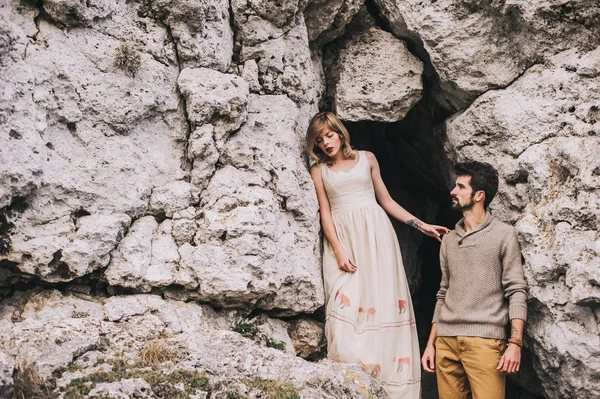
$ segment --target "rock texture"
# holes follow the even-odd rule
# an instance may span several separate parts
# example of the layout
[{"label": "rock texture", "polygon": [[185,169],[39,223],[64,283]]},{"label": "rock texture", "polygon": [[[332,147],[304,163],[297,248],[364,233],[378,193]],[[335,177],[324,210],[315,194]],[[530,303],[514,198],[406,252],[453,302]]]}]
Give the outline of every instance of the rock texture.
[{"label": "rock texture", "polygon": [[[15,282],[36,279],[51,282],[66,282],[98,273],[112,286],[147,292],[153,289],[184,289],[187,296],[226,306],[277,308],[283,313],[312,312],[323,304],[316,199],[303,159],[299,133],[305,129],[308,114],[314,112],[318,90],[304,24],[297,5],[290,5],[290,15],[266,15],[267,3],[255,9],[283,28],[282,34],[256,46],[244,45],[251,53],[243,62],[256,65],[258,92],[278,94],[250,97],[250,87],[244,78],[228,72],[232,56],[232,35],[227,4],[204,2],[87,2],[51,1],[44,3],[44,18],[34,20],[41,10],[14,2],[3,7],[2,17],[8,21],[3,32],[3,75],[12,77],[2,93],[2,180],[1,204],[0,253],[6,288]],[[289,54],[278,59],[269,58],[281,49]]]},{"label": "rock texture", "polygon": [[[19,294],[2,303],[0,309],[0,328],[3,338],[0,347],[0,358],[3,370],[18,364],[32,364],[41,378],[48,379],[56,392],[64,395],[85,382],[85,377],[94,373],[105,372],[99,383],[88,383],[89,397],[137,397],[152,398],[163,397],[167,386],[157,384],[155,380],[160,373],[171,374],[172,389],[176,389],[178,371],[194,370],[221,387],[205,385],[203,389],[219,390],[261,398],[261,389],[252,392],[253,381],[271,381],[271,385],[278,383],[286,383],[303,397],[311,398],[332,397],[362,398],[385,397],[381,386],[357,366],[335,364],[330,362],[309,363],[291,354],[258,344],[232,330],[234,315],[217,313],[207,306],[162,299],[154,295],[140,295],[106,298],[93,298],[81,295],[63,294],[57,291],[35,291]],[[150,353],[163,359],[155,365]],[[10,382],[3,378],[3,390],[10,386]],[[265,323],[277,325],[277,321],[266,318]]]},{"label": "rock texture", "polygon": [[600,49],[589,52],[566,51],[552,58],[548,65],[531,67],[523,76],[505,90],[491,91],[480,97],[464,112],[447,122],[447,131],[451,148],[458,160],[469,158],[489,161],[500,168],[501,189],[493,207],[496,214],[503,219],[516,222],[525,259],[526,276],[531,286],[532,319],[529,323],[527,343],[535,354],[534,367],[541,379],[546,397],[553,398],[594,397],[600,390],[596,383],[600,365],[596,360],[600,352],[600,336],[597,323],[597,308],[600,301],[599,275],[596,265],[600,260],[600,240],[597,233],[600,228],[600,163],[597,156],[600,150],[600,122],[598,117],[600,74]]},{"label": "rock texture", "polygon": [[[92,396],[176,397],[191,385],[156,386],[156,378],[134,364],[141,355],[162,348],[165,377],[185,379],[194,372],[207,374],[209,382],[186,393],[202,397],[220,381],[240,395],[262,397],[257,376],[280,381],[279,389],[295,389],[305,397],[379,397],[381,388],[358,369],[326,362],[311,364],[292,354],[313,360],[323,357],[323,329],[318,310],[325,303],[320,267],[321,242],[317,203],[302,140],[312,114],[331,106],[357,130],[353,143],[367,143],[405,170],[424,165],[412,178],[383,171],[391,193],[432,221],[438,209],[428,198],[438,194],[445,176],[441,139],[447,136],[447,152],[451,159],[475,158],[495,163],[503,179],[493,212],[518,227],[531,292],[531,313],[526,340],[532,366],[518,382],[531,392],[553,399],[595,397],[600,392],[599,291],[600,101],[600,10],[596,1],[377,0],[365,3],[354,0],[143,0],[129,1],[87,0],[4,1],[0,3],[0,222],[0,397],[19,389],[18,377],[34,369],[64,392],[75,378],[85,379],[94,373],[114,373],[115,379],[86,388]],[[399,229],[411,281],[430,279],[425,269],[431,248]],[[235,318],[251,315],[270,338],[251,341],[230,330]],[[287,353],[264,346],[284,342]],[[37,285],[51,285],[61,291],[41,291]]]},{"label": "rock texture", "polygon": [[467,105],[479,95],[488,90],[509,85],[527,68],[561,51],[580,46],[591,49],[600,44],[598,25],[600,11],[595,2],[586,0],[570,2],[554,1],[536,1],[528,2],[467,0],[461,1],[375,0],[390,25],[392,32],[401,37],[409,37],[417,43],[421,43],[440,77],[444,91],[460,107]]},{"label": "rock texture", "polygon": [[402,120],[408,111],[421,99],[423,63],[409,52],[404,42],[396,38],[391,34],[380,29],[373,27],[349,39],[341,45],[336,60],[328,69],[328,75],[332,80],[330,87],[336,112],[341,119],[351,121],[370,120],[384,122],[390,122]]}]

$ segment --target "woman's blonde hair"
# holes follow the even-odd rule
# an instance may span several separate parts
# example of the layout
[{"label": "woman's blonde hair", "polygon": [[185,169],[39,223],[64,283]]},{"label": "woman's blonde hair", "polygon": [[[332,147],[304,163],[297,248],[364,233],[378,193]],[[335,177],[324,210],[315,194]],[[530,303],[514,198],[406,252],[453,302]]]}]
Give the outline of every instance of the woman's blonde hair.
[{"label": "woman's blonde hair", "polygon": [[322,151],[318,147],[316,143],[316,139],[323,130],[326,129],[336,132],[339,136],[342,144],[342,151],[345,158],[354,159],[356,152],[350,145],[350,136],[347,130],[337,116],[330,112],[320,112],[313,117],[308,127],[306,137],[306,144],[308,153],[310,157],[319,163],[330,163],[331,161],[329,157]]}]

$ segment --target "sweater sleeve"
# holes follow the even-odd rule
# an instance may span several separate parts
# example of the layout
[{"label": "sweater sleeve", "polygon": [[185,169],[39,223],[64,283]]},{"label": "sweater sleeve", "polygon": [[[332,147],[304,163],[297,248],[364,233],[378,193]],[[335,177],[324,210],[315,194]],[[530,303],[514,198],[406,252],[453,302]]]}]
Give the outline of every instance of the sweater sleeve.
[{"label": "sweater sleeve", "polygon": [[449,242],[447,239],[443,239],[442,244],[440,250],[440,265],[442,274],[442,278],[440,283],[440,287],[437,293],[436,297],[437,299],[433,317],[432,323],[437,323],[441,309],[444,305],[446,292],[448,288],[448,268],[445,247],[445,243]]},{"label": "sweater sleeve", "polygon": [[527,309],[528,287],[524,277],[521,253],[516,233],[513,227],[507,235],[503,244],[501,253],[502,269],[502,283],[504,291],[504,296],[509,300],[509,319],[518,319],[527,320]]}]

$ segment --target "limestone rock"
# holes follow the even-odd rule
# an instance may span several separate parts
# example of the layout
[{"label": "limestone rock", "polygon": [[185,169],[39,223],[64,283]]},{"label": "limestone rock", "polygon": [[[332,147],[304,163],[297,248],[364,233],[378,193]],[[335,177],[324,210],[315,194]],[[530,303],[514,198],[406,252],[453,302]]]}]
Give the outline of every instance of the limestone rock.
[{"label": "limestone rock", "polygon": [[346,26],[352,19],[358,11],[363,2],[359,0],[338,0],[334,1],[324,0],[310,0],[304,10],[304,16],[308,33],[308,37],[311,42],[315,41],[321,45],[329,42],[337,38],[343,34]]},{"label": "limestone rock", "polygon": [[326,354],[326,338],[324,332],[324,324],[311,319],[300,319],[292,323],[291,323],[289,331],[292,342],[297,355],[306,359],[312,359],[322,357]]},{"label": "limestone rock", "polygon": [[[336,364],[331,362],[311,363],[287,353],[258,344],[232,331],[227,331],[231,325],[227,316],[217,314],[207,306],[165,300],[153,295],[139,295],[96,300],[86,296],[64,295],[57,291],[39,291],[19,294],[2,302],[0,309],[0,327],[3,333],[0,337],[0,347],[5,348],[10,362],[18,357],[20,362],[34,365],[41,376],[46,379],[59,378],[58,388],[67,392],[73,380],[97,371],[113,370],[114,379],[91,384],[92,398],[102,394],[120,398],[126,395],[153,398],[152,388],[141,378],[151,372],[155,379],[179,370],[197,371],[233,392],[238,390],[250,390],[248,386],[252,381],[271,381],[275,384],[287,383],[303,397],[385,398],[385,394],[380,384],[358,366]],[[149,368],[140,351],[153,342],[163,356],[168,354],[169,359]],[[114,366],[127,369],[131,376],[121,378]],[[171,384],[169,389],[176,390],[178,385],[165,378],[163,384]],[[96,365],[101,354],[104,364]],[[255,392],[249,397],[260,397]]]},{"label": "limestone rock", "polygon": [[423,63],[409,52],[404,42],[396,38],[391,34],[377,28],[372,28],[344,42],[341,46],[337,60],[329,69],[329,75],[333,82],[330,88],[333,94],[334,105],[338,116],[343,120],[354,121],[369,120],[387,122],[402,120],[408,111],[421,99]]},{"label": "limestone rock", "polygon": [[184,181],[177,181],[154,189],[150,198],[149,211],[157,214],[162,212],[167,217],[171,218],[177,212],[189,208],[194,201],[192,194],[192,188],[190,184]]},{"label": "limestone rock", "polygon": [[17,0],[13,0],[0,3],[0,74],[3,78],[0,94],[0,164],[0,209],[8,207],[15,197],[26,197],[40,185],[44,156],[44,142],[36,131],[36,106],[33,100],[33,83],[35,79],[32,68],[23,61],[30,38],[38,32],[33,19],[38,15],[38,10]]},{"label": "limestone rock", "polygon": [[224,0],[154,0],[146,3],[142,13],[164,22],[169,28],[177,48],[178,61],[182,68],[192,68],[203,67],[225,72],[230,65],[233,53],[233,33],[230,25],[229,14],[229,3]]},{"label": "limestone rock", "polygon": [[205,68],[190,69],[186,68],[180,74],[178,80],[179,89],[186,99],[186,105],[188,116],[194,127],[199,127],[213,122],[218,148],[230,133],[238,129],[246,119],[246,111],[248,92],[248,84],[240,77],[229,74],[223,74],[213,70]]},{"label": "limestone rock", "polygon": [[168,219],[164,221],[159,225],[153,216],[147,216],[137,220],[133,225],[128,235],[121,240],[110,264],[105,273],[108,282],[112,285],[123,287],[135,288],[145,292],[150,291],[152,287],[164,287],[174,284],[179,284],[191,289],[195,288],[197,284],[193,276],[186,270],[179,270],[178,266],[180,259],[178,248],[172,236],[172,221]]},{"label": "limestone rock", "polygon": [[148,398],[153,398],[157,397],[153,393],[150,385],[143,378],[134,378],[130,379],[123,379],[117,382],[107,383],[100,383],[96,385],[97,386],[88,393],[89,397],[98,397],[119,399],[126,398],[137,398],[141,399]]},{"label": "limestone rock", "polygon": [[425,2],[418,0],[375,0],[396,36],[411,38],[417,45],[421,42],[441,80],[443,90],[455,98],[457,107],[462,108],[485,91],[509,85],[528,67],[566,49],[583,46],[589,50],[600,44],[597,23],[600,13],[599,9],[593,1],[582,1],[566,4],[558,1],[540,2],[495,2],[470,0],[458,2],[449,0]]},{"label": "limestone rock", "polygon": [[266,96],[250,95],[247,123],[224,146],[222,158],[228,165],[216,171],[201,199],[204,216],[198,220],[199,228],[195,239],[196,247],[185,245],[180,248],[182,268],[192,268],[199,281],[199,294],[206,300],[215,301],[225,306],[245,306],[252,304],[264,309],[276,309],[289,312],[312,311],[323,303],[323,292],[317,250],[317,235],[318,229],[317,206],[312,183],[299,154],[301,144],[295,130],[298,111],[295,105],[284,96]]},{"label": "limestone rock", "polygon": [[[600,79],[588,69],[598,61],[599,50],[586,53],[568,51],[554,56],[547,65],[530,68],[521,78],[504,90],[491,91],[477,99],[470,108],[448,121],[446,125],[450,148],[459,160],[471,158],[490,162],[499,169],[501,183],[498,198],[491,204],[496,216],[516,224],[525,260],[525,274],[531,289],[531,319],[528,323],[526,342],[534,354],[533,366],[541,381],[545,396],[549,398],[573,398],[593,396],[600,388],[592,374],[600,370],[600,365],[596,360],[600,351],[599,331],[594,315],[600,299],[596,264],[600,261],[600,243],[597,232],[600,227],[600,181],[599,176],[600,164],[597,155],[600,151],[598,111]],[[586,363],[585,371],[576,365]]]},{"label": "limestone rock", "polygon": [[318,74],[312,61],[304,18],[300,17],[294,26],[286,33],[279,37],[268,40],[255,45],[243,45],[240,54],[240,61],[245,63],[254,59],[258,65],[258,78],[261,85],[261,94],[284,94],[297,103],[316,103],[324,88],[319,84]]},{"label": "limestone rock", "polygon": [[13,394],[13,387],[14,383],[13,376],[15,368],[15,364],[14,359],[9,356],[4,352],[0,351],[0,397],[5,398],[11,398]]},{"label": "limestone rock", "polygon": [[298,0],[284,0],[280,1],[272,0],[260,0],[249,2],[242,0],[233,0],[231,3],[235,23],[238,29],[239,39],[246,45],[252,46],[265,41],[278,38],[288,31],[294,26],[299,9]]},{"label": "limestone rock", "polygon": [[81,25],[90,26],[94,20],[107,18],[114,12],[117,7],[114,1],[106,0],[94,0],[83,3],[76,0],[49,0],[44,2],[43,7],[50,17],[54,20],[68,26],[76,26]]},{"label": "limestone rock", "polygon": [[[185,173],[179,166],[183,156],[184,116],[176,89],[177,67],[159,61],[142,47],[137,48],[133,43],[125,43],[101,31],[126,13],[121,7],[108,18],[98,22],[98,29],[80,28],[64,31],[45,21],[39,21],[34,40],[28,46],[26,54],[19,60],[23,71],[14,76],[20,85],[20,97],[28,93],[29,102],[17,101],[2,107],[3,111],[19,117],[8,124],[9,131],[1,139],[9,141],[8,149],[24,155],[3,157],[5,176],[15,183],[3,196],[3,201],[13,202],[10,197],[16,195],[22,205],[21,213],[12,212],[8,242],[10,249],[3,257],[24,273],[35,274],[49,281],[65,281],[88,273],[107,264],[109,253],[119,240],[128,218],[146,212],[151,189],[184,177]],[[121,55],[125,45],[131,60],[139,59],[136,71],[120,69],[115,60]],[[121,19],[123,30],[127,26],[139,34],[139,29],[131,19]],[[158,155],[150,157],[143,156],[144,152]],[[33,151],[35,160],[27,161]]]}]

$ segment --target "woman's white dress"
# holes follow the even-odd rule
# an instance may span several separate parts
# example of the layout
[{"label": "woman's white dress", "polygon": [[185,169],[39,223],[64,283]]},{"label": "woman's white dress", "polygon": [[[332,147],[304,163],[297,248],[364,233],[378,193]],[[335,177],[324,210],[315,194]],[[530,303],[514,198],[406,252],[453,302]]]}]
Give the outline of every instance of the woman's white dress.
[{"label": "woman's white dress", "polygon": [[390,398],[420,398],[420,355],[412,302],[396,234],[386,212],[379,205],[376,200],[368,161],[364,152],[359,151],[357,164],[349,171],[333,171],[322,163],[321,168],[324,185],[330,204],[333,221],[341,244],[358,266],[356,273],[346,273],[339,268],[329,242],[325,239],[323,260],[325,289],[327,298],[326,313],[326,335],[328,343],[328,358],[335,361],[360,364],[384,385]]}]

